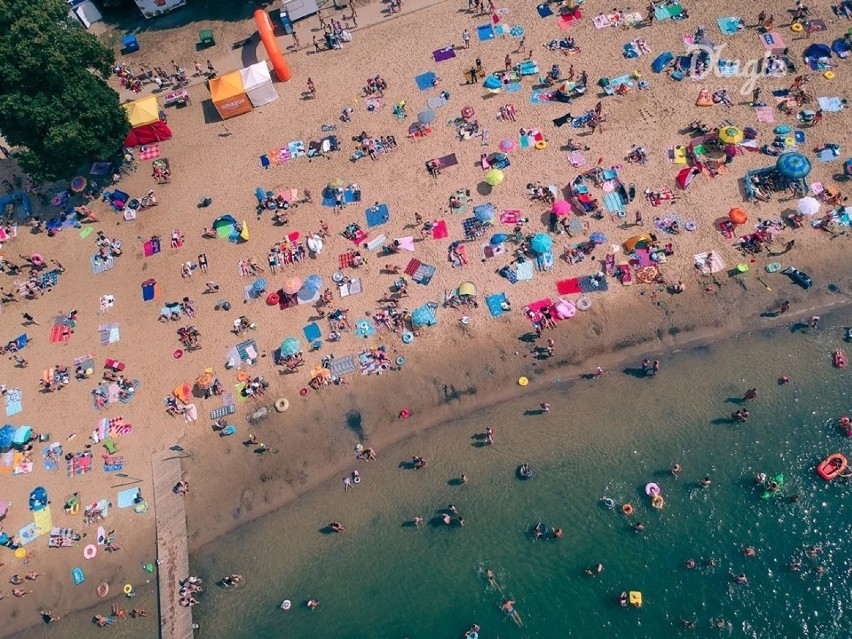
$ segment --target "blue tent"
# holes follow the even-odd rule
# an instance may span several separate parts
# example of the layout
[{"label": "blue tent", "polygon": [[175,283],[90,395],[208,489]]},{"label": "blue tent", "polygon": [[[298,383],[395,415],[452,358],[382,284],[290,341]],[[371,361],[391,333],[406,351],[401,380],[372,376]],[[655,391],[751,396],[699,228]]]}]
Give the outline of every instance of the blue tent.
[{"label": "blue tent", "polygon": [[661,54],[652,62],[651,66],[652,70],[656,73],[661,73],[666,66],[668,64],[674,59],[674,55],[670,51],[666,51]]},{"label": "blue tent", "polygon": [[32,428],[29,426],[21,426],[16,429],[14,434],[12,443],[16,446],[22,446],[28,442],[32,436]]},{"label": "blue tent", "polygon": [[435,313],[436,305],[427,303],[423,306],[415,309],[411,315],[411,320],[414,327],[431,326],[437,324],[437,319]]},{"label": "blue tent", "polygon": [[499,233],[492,236],[490,240],[490,244],[494,246],[498,246],[503,243],[508,239],[508,235],[504,233]]},{"label": "blue tent", "polygon": [[803,53],[803,57],[806,59],[811,58],[815,59],[822,58],[828,58],[832,57],[831,48],[825,44],[815,43],[807,47]]},{"label": "blue tent", "polygon": [[48,497],[46,489],[40,486],[34,489],[30,494],[29,499],[29,507],[31,511],[40,511],[47,507],[48,503]]}]

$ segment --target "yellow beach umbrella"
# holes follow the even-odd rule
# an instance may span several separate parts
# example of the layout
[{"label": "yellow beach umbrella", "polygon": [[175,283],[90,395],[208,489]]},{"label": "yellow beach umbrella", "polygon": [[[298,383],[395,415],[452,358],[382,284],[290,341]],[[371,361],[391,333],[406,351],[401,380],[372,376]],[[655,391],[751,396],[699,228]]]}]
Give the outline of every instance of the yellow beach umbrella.
[{"label": "yellow beach umbrella", "polygon": [[473,283],[469,282],[464,282],[459,285],[458,292],[460,296],[476,296],[476,289]]},{"label": "yellow beach umbrella", "polygon": [[736,127],[731,126],[722,128],[719,133],[719,139],[726,144],[736,144],[740,142],[744,139],[744,134],[742,130]]},{"label": "yellow beach umbrella", "polygon": [[488,185],[492,186],[496,186],[500,184],[504,181],[504,174],[502,170],[496,169],[490,169],[485,175],[485,181]]}]

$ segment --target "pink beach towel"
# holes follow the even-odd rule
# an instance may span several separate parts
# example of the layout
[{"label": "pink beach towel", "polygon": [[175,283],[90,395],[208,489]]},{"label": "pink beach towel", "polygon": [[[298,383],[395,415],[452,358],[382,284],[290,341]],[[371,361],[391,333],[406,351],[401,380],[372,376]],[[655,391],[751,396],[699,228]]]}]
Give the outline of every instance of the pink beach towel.
[{"label": "pink beach towel", "polygon": [[367,235],[362,229],[358,229],[355,233],[352,239],[351,238],[352,243],[358,246],[367,239]]},{"label": "pink beach towel", "polygon": [[[531,303],[526,307],[525,314],[533,321],[539,321],[541,318],[541,310],[552,306],[554,302],[549,298],[545,298]],[[530,317],[530,313],[532,313],[532,317]]]},{"label": "pink beach towel", "polygon": [[434,224],[432,231],[433,239],[440,240],[448,237],[448,231],[446,221],[442,220]]},{"label": "pink beach towel", "polygon": [[500,213],[500,222],[504,224],[513,225],[517,224],[521,216],[520,211],[514,210],[505,210]]},{"label": "pink beach towel", "polygon": [[159,145],[152,145],[143,147],[140,151],[139,158],[143,161],[156,159],[160,157],[160,149]]},{"label": "pink beach towel", "polygon": [[778,32],[770,32],[768,33],[759,34],[760,41],[767,50],[783,49],[786,48],[786,44]]},{"label": "pink beach towel", "polygon": [[774,112],[772,108],[768,106],[763,106],[761,107],[755,107],[755,111],[757,116],[758,121],[762,123],[775,123],[775,117]]}]

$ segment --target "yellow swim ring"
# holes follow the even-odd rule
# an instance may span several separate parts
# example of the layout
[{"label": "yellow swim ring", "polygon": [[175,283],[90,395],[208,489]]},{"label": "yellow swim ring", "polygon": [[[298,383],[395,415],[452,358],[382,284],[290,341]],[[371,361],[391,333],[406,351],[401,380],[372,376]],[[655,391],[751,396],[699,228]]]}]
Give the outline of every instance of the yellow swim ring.
[{"label": "yellow swim ring", "polygon": [[133,592],[133,589],[132,585],[128,583],[124,585],[123,590],[124,594],[128,595]]},{"label": "yellow swim ring", "polygon": [[544,140],[539,140],[534,145],[535,149],[540,150],[544,150],[547,146],[547,142]]},{"label": "yellow swim ring", "polygon": [[834,72],[830,70],[823,72],[823,76],[827,79],[832,80],[836,77]]},{"label": "yellow swim ring", "polygon": [[793,23],[790,28],[793,32],[798,33],[802,32],[804,30],[804,26],[800,23]]},{"label": "yellow swim ring", "polygon": [[651,501],[651,505],[656,509],[662,509],[664,506],[664,498],[660,495],[655,495]]},{"label": "yellow swim ring", "polygon": [[518,379],[518,384],[521,386],[527,386],[529,382],[528,378],[524,376],[523,376]]}]

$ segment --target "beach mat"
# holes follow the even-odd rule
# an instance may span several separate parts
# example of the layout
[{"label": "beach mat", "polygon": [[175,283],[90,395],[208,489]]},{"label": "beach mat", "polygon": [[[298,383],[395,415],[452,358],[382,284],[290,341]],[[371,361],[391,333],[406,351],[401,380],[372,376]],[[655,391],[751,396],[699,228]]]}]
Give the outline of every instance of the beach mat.
[{"label": "beach mat", "polygon": [[433,160],[438,163],[438,168],[442,169],[458,165],[459,163],[455,153],[454,153]]},{"label": "beach mat", "polygon": [[104,272],[113,269],[115,265],[113,256],[111,256],[104,260],[98,255],[93,255],[91,258],[91,267],[92,273],[96,275]]},{"label": "beach mat", "polygon": [[407,266],[405,267],[404,272],[406,275],[413,276],[421,264],[419,260],[412,258],[409,262]]},{"label": "beach mat", "polygon": [[357,366],[353,355],[349,355],[338,359],[336,358],[331,360],[327,366],[328,369],[334,377],[340,377],[344,375],[355,373],[357,370]]},{"label": "beach mat", "polygon": [[477,29],[477,36],[480,41],[487,41],[495,39],[495,32],[493,26],[490,24],[478,26]]},{"label": "beach mat", "polygon": [[139,488],[129,488],[118,492],[117,497],[117,507],[121,509],[131,507],[134,505],[134,500],[139,492]]},{"label": "beach mat", "polygon": [[36,533],[40,535],[44,534],[48,534],[53,526],[53,524],[50,505],[46,505],[43,509],[33,512],[33,516]]},{"label": "beach mat", "polygon": [[445,97],[441,96],[434,96],[427,99],[427,104],[428,108],[434,110],[442,107],[446,105],[448,101]]},{"label": "beach mat", "polygon": [[761,33],[758,36],[764,48],[770,51],[777,49],[786,49],[786,43],[778,32]]},{"label": "beach mat", "polygon": [[436,73],[429,71],[415,76],[415,82],[418,88],[421,92],[428,90],[432,88],[434,82],[437,78]]},{"label": "beach mat", "polygon": [[389,210],[387,204],[381,203],[368,208],[365,213],[367,227],[370,228],[384,224],[389,221]]},{"label": "beach mat", "polygon": [[517,267],[516,274],[518,281],[532,281],[534,274],[534,262],[529,261],[518,264]]},{"label": "beach mat", "polygon": [[821,109],[826,112],[838,112],[842,110],[843,106],[842,100],[838,97],[818,97],[817,101]]},{"label": "beach mat", "polygon": [[536,8],[537,13],[541,18],[545,18],[554,15],[552,10],[548,4],[539,4]]},{"label": "beach mat", "polygon": [[447,238],[449,234],[446,221],[440,220],[433,226],[432,233],[433,239],[437,240]]},{"label": "beach mat", "polygon": [[537,105],[541,104],[545,104],[553,102],[553,97],[556,92],[543,89],[537,89],[533,90],[530,98],[530,102]]},{"label": "beach mat", "polygon": [[580,278],[572,278],[570,279],[561,280],[556,283],[557,292],[560,294],[558,295],[578,294],[582,292],[580,284]]},{"label": "beach mat", "polygon": [[584,276],[579,279],[579,284],[582,292],[585,293],[604,292],[608,290],[608,286],[606,278],[602,278],[597,285],[594,284],[595,280],[590,276]]},{"label": "beach mat", "polygon": [[448,60],[457,57],[455,52],[454,47],[450,46],[444,48],[433,51],[432,55],[435,62],[439,62]]}]

